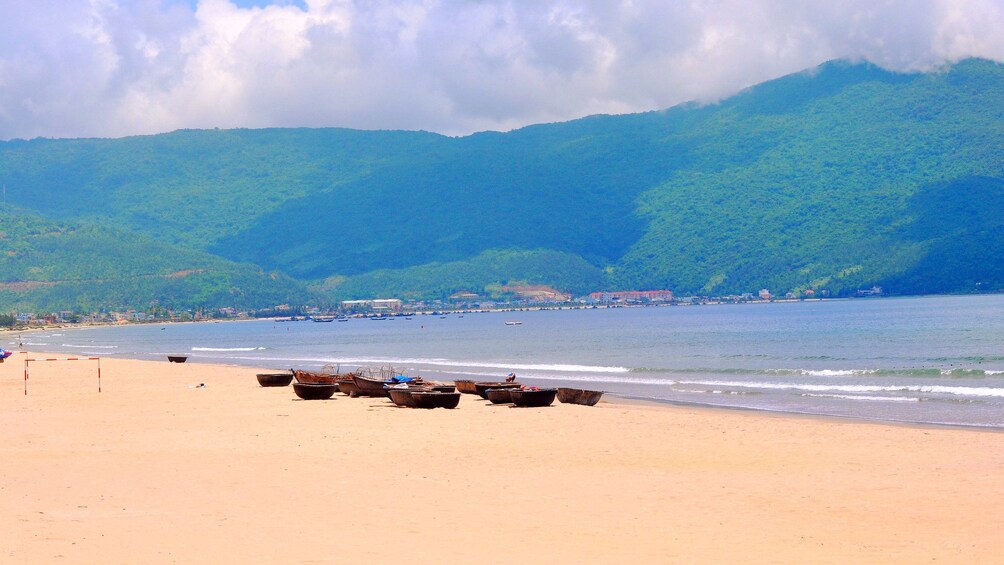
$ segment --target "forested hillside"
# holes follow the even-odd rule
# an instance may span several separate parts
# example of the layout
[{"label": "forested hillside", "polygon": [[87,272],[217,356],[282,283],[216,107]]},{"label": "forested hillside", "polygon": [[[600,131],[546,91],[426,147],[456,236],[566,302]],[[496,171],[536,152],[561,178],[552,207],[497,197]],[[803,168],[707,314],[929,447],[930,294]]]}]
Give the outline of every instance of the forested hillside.
[{"label": "forested hillside", "polygon": [[[776,292],[826,289],[835,296],[878,284],[891,293],[969,292],[1004,289],[1004,219],[1004,65],[971,59],[933,74],[894,74],[869,65],[837,62],[763,84],[713,106],[686,105],[644,114],[590,117],[570,122],[452,138],[430,133],[325,129],[193,131],[121,139],[40,140],[0,142],[0,176],[11,204],[46,221],[111,226],[131,242],[114,252],[142,256],[169,272],[212,260],[250,279],[232,279],[231,290],[266,283],[255,292],[233,291],[251,302],[272,300],[287,292],[306,301],[383,295],[439,297],[461,290],[479,292],[510,281],[549,284],[578,293],[601,289],[668,288],[682,295],[742,293],[766,287]],[[107,301],[141,302],[162,299],[160,286],[124,287]],[[67,252],[59,259],[75,280],[91,280],[83,255]],[[24,264],[0,268],[0,282],[42,280]],[[300,283],[281,275],[257,279],[248,266],[311,283],[325,298],[309,298]],[[204,300],[226,302],[228,294],[212,291]],[[267,280],[282,281],[266,293]]]}]

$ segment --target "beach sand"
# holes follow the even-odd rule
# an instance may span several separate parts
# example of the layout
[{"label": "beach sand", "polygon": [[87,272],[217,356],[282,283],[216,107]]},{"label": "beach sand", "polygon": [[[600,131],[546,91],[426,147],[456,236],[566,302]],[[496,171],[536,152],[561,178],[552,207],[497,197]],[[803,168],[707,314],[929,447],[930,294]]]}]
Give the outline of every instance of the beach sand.
[{"label": "beach sand", "polygon": [[1004,433],[771,415],[749,412],[605,401],[593,408],[558,404],[546,409],[513,409],[464,395],[458,410],[398,409],[385,400],[336,397],[328,401],[299,401],[290,388],[259,388],[252,369],[191,363],[103,359],[100,394],[93,362],[33,363],[25,396],[22,353],[0,367],[0,563],[749,563],[771,562],[992,563],[1004,557]]}]

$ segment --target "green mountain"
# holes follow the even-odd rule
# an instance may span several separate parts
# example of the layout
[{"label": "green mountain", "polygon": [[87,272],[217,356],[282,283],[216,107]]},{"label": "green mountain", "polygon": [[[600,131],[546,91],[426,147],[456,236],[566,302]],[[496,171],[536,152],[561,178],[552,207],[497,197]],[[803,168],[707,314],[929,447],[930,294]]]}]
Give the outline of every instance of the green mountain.
[{"label": "green mountain", "polygon": [[[247,294],[247,302],[315,300],[377,296],[442,297],[461,290],[483,292],[509,282],[549,284],[578,293],[601,289],[668,288],[681,295],[824,289],[837,296],[877,284],[892,293],[967,292],[1004,289],[1004,219],[1004,66],[984,60],[967,60],[930,74],[894,74],[869,65],[834,62],[760,85],[712,106],[681,105],[664,111],[618,116],[595,116],[569,122],[454,138],[429,133],[332,129],[189,131],[120,139],[39,140],[0,142],[0,181],[6,184],[8,202],[49,221],[113,227],[141,246],[161,245],[156,251],[137,252],[169,271],[180,270],[180,256],[220,262],[218,269],[276,283],[272,294]],[[109,294],[108,302],[143,303],[161,299],[158,287]],[[0,282],[30,280],[29,275],[3,267]],[[322,298],[308,294],[301,283],[310,283]]]},{"label": "green mountain", "polygon": [[15,210],[8,210],[0,218],[0,271],[4,276],[0,286],[0,302],[6,311],[42,308],[48,311],[66,310],[87,312],[120,307],[179,309],[223,306],[252,307],[263,304],[275,305],[290,301],[299,305],[316,298],[303,284],[278,273],[266,273],[256,266],[237,264],[204,252],[188,250],[160,242],[140,234],[91,225],[55,223]]}]

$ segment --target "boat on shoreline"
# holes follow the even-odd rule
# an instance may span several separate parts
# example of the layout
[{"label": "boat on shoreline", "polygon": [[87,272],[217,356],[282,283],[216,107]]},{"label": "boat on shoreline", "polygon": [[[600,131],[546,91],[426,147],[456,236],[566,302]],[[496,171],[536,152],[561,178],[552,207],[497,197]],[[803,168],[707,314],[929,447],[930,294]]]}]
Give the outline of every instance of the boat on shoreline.
[{"label": "boat on shoreline", "polygon": [[292,381],[294,376],[291,370],[290,372],[278,373],[260,373],[256,374],[257,382],[263,387],[281,387],[288,386]]},{"label": "boat on shoreline", "polygon": [[352,378],[353,373],[334,373],[311,371],[296,369],[291,370],[297,382],[309,384],[335,384],[339,381]]},{"label": "boat on shoreline", "polygon": [[512,402],[516,407],[545,407],[549,406],[554,402],[557,392],[556,388],[539,389],[535,387],[511,389],[510,394]]},{"label": "boat on shoreline", "polygon": [[517,382],[476,382],[475,385],[476,393],[484,399],[487,399],[487,391],[490,389],[514,389],[519,388],[524,385]]},{"label": "boat on shoreline", "polygon": [[416,408],[432,409],[433,408],[442,408],[453,409],[457,407],[460,401],[461,393],[455,392],[451,393],[434,391],[415,391],[410,394]]},{"label": "boat on shoreline", "polygon": [[604,392],[600,391],[570,388],[557,388],[557,400],[562,403],[576,404],[588,406],[592,406],[598,403]]}]

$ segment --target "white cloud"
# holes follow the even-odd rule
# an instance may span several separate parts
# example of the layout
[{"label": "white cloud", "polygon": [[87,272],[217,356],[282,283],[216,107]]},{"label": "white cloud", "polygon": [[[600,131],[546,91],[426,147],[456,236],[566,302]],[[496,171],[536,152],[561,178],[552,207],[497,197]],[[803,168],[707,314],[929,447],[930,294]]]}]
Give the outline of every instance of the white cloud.
[{"label": "white cloud", "polygon": [[188,128],[288,126],[425,129],[456,135],[483,129],[508,129],[531,123],[569,119],[593,113],[619,113],[663,108],[689,100],[713,101],[750,85],[837,58],[865,59],[894,70],[920,70],[973,55],[1004,61],[1004,8],[999,0],[850,0],[840,3],[773,0],[334,0],[278,1],[263,7],[241,7],[230,0],[68,0],[64,2],[0,2],[0,138],[24,137],[116,136]]}]

